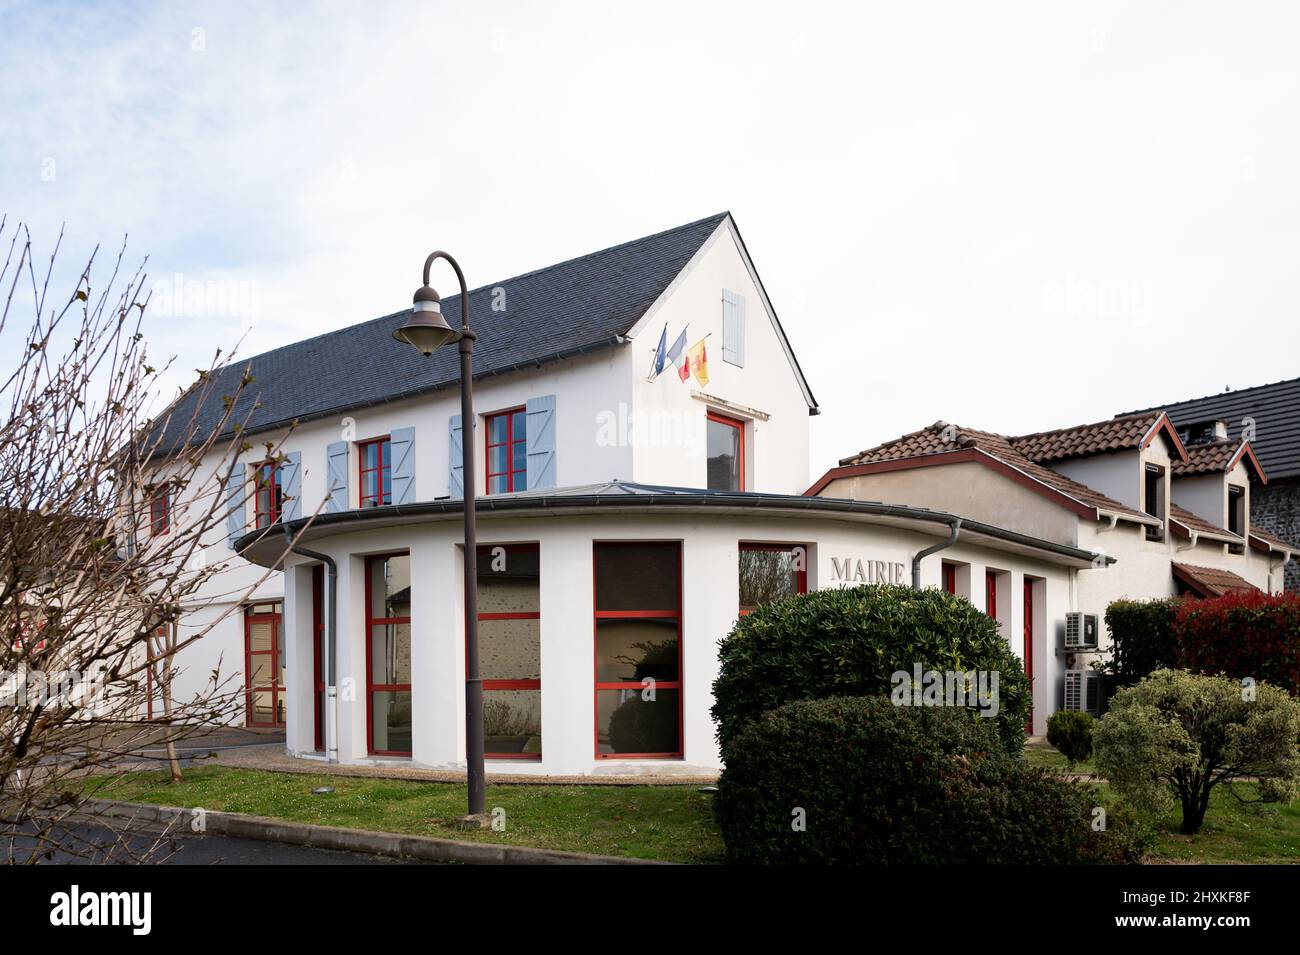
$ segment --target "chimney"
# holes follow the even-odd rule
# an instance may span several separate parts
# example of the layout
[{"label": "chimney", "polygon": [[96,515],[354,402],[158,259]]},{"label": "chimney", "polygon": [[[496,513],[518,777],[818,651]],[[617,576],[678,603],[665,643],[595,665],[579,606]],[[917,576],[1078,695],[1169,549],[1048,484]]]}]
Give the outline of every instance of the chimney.
[{"label": "chimney", "polygon": [[1213,422],[1214,436],[1215,440],[1226,440],[1228,436],[1227,422],[1223,420],[1216,420]]}]

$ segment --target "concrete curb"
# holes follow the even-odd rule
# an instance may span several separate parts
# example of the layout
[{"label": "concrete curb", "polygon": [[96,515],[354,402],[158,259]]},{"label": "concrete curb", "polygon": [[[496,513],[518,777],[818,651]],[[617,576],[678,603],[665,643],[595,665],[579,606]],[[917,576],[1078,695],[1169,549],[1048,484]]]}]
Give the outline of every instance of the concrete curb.
[{"label": "concrete curb", "polygon": [[[483,865],[668,865],[675,864],[661,861],[455,840],[298,823],[247,814],[204,810],[204,833],[319,848],[437,862]],[[81,806],[88,812],[96,816],[177,827],[188,833],[193,810],[189,809],[101,799],[86,799]]]}]

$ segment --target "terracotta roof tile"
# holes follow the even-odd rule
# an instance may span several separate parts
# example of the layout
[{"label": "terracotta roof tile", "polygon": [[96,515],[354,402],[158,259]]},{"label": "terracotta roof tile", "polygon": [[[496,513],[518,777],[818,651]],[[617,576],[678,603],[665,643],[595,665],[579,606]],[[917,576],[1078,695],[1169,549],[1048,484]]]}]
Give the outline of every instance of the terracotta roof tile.
[{"label": "terracotta roof tile", "polygon": [[1111,452],[1140,448],[1145,437],[1163,414],[1159,410],[1136,415],[1010,438],[1015,448],[1030,459],[1042,463]]},{"label": "terracotta roof tile", "polygon": [[1030,459],[1011,443],[1015,440],[1003,435],[962,427],[939,420],[929,427],[903,436],[840,461],[841,467],[891,461],[968,449],[977,449],[1043,484],[1092,508],[1114,513],[1145,524],[1153,521],[1148,515],[1124,505],[1091,488]]},{"label": "terracotta roof tile", "polygon": [[1244,538],[1176,504],[1171,502],[1169,508],[1171,523],[1181,524],[1183,527],[1201,534],[1210,534],[1218,538],[1237,543],[1245,543]]},{"label": "terracotta roof tile", "polygon": [[1252,525],[1249,530],[1249,536],[1277,549],[1283,549],[1300,554],[1300,545],[1289,542],[1278,536],[1266,530]]},{"label": "terracotta roof tile", "polygon": [[1189,459],[1187,463],[1175,462],[1172,468],[1173,475],[1182,476],[1226,471],[1228,465],[1242,445],[1241,441],[1227,440],[1221,440],[1208,443],[1188,445],[1186,448]]},{"label": "terracotta roof tile", "polygon": [[1174,576],[1200,595],[1206,597],[1217,597],[1229,592],[1255,592],[1259,589],[1231,571],[1173,562],[1172,567]]}]

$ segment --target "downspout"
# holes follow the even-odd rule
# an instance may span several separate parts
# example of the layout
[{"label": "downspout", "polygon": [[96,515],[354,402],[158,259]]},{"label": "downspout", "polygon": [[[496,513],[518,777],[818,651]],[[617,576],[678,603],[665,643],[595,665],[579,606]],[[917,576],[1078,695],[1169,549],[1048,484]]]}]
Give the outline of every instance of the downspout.
[{"label": "downspout", "polygon": [[326,706],[325,721],[325,742],[327,763],[338,763],[338,725],[336,669],[337,623],[337,563],[328,555],[293,544],[287,526],[283,529],[291,553],[324,563],[328,570],[327,602],[325,637],[326,646],[325,661]]},{"label": "downspout", "polygon": [[920,565],[923,558],[953,546],[958,538],[962,521],[959,517],[953,519],[950,525],[950,535],[945,541],[931,546],[916,553],[912,561],[912,589],[920,589],[921,571]]}]

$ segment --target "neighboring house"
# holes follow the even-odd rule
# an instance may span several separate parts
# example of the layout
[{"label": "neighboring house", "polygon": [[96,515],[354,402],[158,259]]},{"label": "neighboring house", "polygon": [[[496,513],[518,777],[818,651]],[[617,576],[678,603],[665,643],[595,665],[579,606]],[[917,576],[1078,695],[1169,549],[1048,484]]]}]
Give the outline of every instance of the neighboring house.
[{"label": "neighboring house", "polygon": [[[911,504],[957,513],[1115,559],[1071,573],[1069,610],[1100,616],[1114,599],[1160,597],[1184,593],[1212,596],[1231,590],[1279,591],[1285,565],[1300,550],[1251,523],[1252,479],[1263,482],[1265,473],[1248,442],[1218,442],[1186,448],[1166,413],[1157,411],[1031,435],[1009,436],[939,423],[844,459],[809,488],[808,495]],[[1012,633],[1021,632],[1028,604],[1005,596],[1020,593],[1022,578],[1004,566],[971,564],[944,554],[944,587],[989,610]],[[1046,681],[1055,708],[1064,705],[1071,675],[1108,648],[1097,624],[1093,649],[1084,651],[1074,634],[1067,638],[1065,614],[1050,617],[1049,655],[1033,671],[1037,681]]]},{"label": "neighboring house", "polygon": [[[1196,445],[1211,443],[1223,449],[1248,438],[1268,479],[1252,481],[1249,497],[1249,513],[1253,525],[1295,546],[1300,546],[1300,377],[1289,380],[1232,391],[1164,406],[1189,451]],[[1300,562],[1292,561],[1286,569],[1286,590],[1300,592]]]}]

